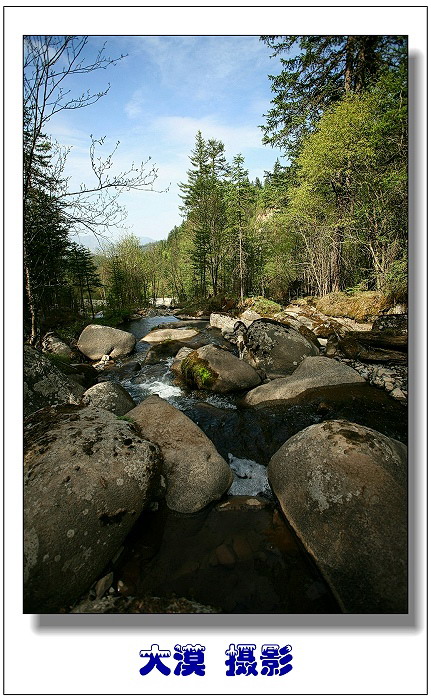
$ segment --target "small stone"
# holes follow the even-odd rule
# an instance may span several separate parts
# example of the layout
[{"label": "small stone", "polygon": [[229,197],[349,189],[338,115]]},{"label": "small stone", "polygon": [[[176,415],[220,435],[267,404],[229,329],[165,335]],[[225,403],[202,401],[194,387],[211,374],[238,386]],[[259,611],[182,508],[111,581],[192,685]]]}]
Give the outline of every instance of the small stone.
[{"label": "small stone", "polygon": [[220,564],[229,568],[231,568],[235,565],[236,561],[235,557],[230,549],[227,545],[223,543],[223,544],[217,547],[215,551],[217,556],[217,558]]},{"label": "small stone", "polygon": [[254,556],[251,548],[247,540],[239,535],[236,535],[233,540],[233,548],[236,555],[240,561],[245,561],[250,559]]},{"label": "small stone", "polygon": [[109,572],[109,573],[100,579],[97,583],[95,587],[96,598],[101,598],[106,591],[110,588],[113,582],[113,572]]},{"label": "small stone", "polygon": [[390,394],[393,398],[398,399],[406,399],[406,393],[399,388],[395,388],[394,390],[390,392]]}]

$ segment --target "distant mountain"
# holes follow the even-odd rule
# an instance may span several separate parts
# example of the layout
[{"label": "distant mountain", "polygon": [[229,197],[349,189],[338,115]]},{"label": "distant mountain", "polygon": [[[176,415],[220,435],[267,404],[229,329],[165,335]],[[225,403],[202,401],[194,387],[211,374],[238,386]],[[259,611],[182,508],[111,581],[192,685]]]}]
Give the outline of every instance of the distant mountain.
[{"label": "distant mountain", "polygon": [[[77,243],[84,246],[93,252],[97,252],[102,248],[109,247],[109,245],[117,241],[109,238],[101,237],[97,238],[94,234],[87,234],[85,235],[81,235],[78,237],[74,236],[72,240]],[[156,240],[146,236],[138,236],[140,241],[141,245],[146,245],[150,243],[156,243]]]}]

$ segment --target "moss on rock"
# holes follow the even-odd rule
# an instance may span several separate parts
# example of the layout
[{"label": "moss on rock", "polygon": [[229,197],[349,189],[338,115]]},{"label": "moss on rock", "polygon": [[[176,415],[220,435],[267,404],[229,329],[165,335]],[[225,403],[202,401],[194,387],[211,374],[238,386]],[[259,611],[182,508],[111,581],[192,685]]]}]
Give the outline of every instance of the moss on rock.
[{"label": "moss on rock", "polygon": [[206,360],[199,358],[196,352],[192,352],[183,359],[181,363],[181,372],[188,385],[196,386],[200,389],[211,389],[213,385],[218,378],[218,374],[212,370],[209,364]]}]

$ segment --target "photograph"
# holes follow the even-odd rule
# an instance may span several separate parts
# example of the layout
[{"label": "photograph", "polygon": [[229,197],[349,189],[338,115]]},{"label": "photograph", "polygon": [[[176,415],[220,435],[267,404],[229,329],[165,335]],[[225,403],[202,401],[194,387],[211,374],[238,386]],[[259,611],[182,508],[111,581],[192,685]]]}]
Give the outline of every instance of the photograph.
[{"label": "photograph", "polygon": [[[408,614],[407,440],[408,436],[408,184],[409,36],[392,34],[202,35],[23,35],[22,40],[23,256],[24,524],[23,613],[43,615],[126,614],[282,615]],[[259,657],[248,644],[229,645],[224,663],[231,675],[284,675],[291,670],[290,644],[272,644],[270,634]],[[178,675],[199,674],[204,647],[194,644],[177,648]],[[140,674],[166,672],[160,647],[146,644]]]}]

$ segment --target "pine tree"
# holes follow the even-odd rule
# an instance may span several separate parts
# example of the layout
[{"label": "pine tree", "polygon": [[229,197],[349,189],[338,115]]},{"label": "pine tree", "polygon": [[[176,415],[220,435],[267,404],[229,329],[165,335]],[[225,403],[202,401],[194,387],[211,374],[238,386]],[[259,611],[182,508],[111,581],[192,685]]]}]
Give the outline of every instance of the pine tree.
[{"label": "pine tree", "polygon": [[[312,129],[326,108],[343,98],[346,93],[360,92],[374,83],[381,71],[396,66],[406,59],[407,37],[397,36],[346,36],[261,36],[262,40],[274,51],[273,56],[279,56],[283,68],[279,75],[269,76],[272,82],[271,90],[276,94],[272,101],[273,107],[268,111],[266,125],[262,126],[264,133],[264,143],[282,148],[291,156],[297,156],[304,134]],[[281,56],[286,52],[291,54],[288,59]]]}]

